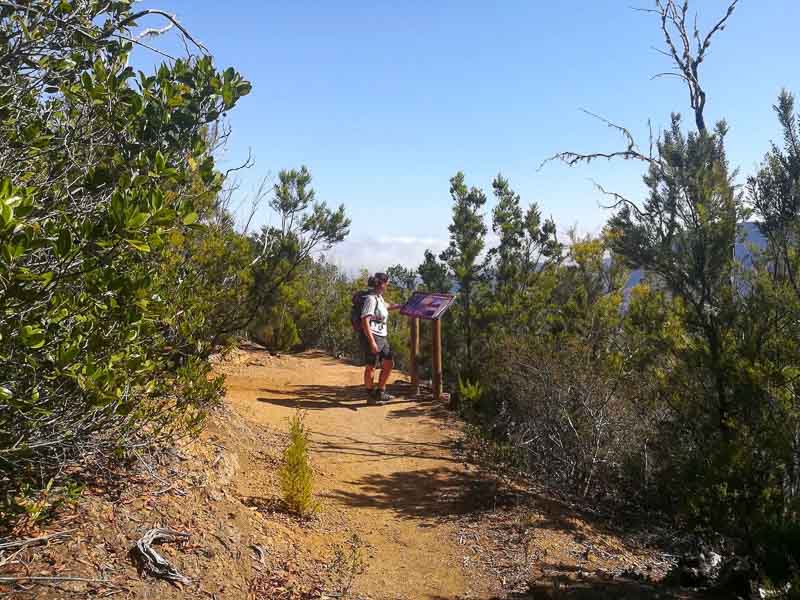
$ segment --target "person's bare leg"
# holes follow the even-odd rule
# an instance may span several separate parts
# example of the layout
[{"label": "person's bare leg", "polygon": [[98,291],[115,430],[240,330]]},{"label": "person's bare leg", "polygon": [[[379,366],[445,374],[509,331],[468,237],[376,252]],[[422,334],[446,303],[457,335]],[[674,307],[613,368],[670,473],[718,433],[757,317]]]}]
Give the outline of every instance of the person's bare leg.
[{"label": "person's bare leg", "polygon": [[379,380],[378,386],[381,391],[385,391],[387,382],[392,370],[393,366],[393,361],[389,359],[385,359],[382,363],[382,367],[380,375]]},{"label": "person's bare leg", "polygon": [[364,373],[364,384],[367,390],[371,392],[374,386],[373,377],[374,367],[370,365],[366,365]]}]

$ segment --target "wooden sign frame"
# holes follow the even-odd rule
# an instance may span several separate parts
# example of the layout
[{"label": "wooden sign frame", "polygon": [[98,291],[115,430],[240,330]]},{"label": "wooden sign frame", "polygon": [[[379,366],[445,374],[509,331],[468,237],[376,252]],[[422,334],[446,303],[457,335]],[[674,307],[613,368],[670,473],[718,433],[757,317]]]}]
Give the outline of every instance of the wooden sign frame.
[{"label": "wooden sign frame", "polygon": [[410,368],[412,384],[418,395],[420,386],[418,363],[420,340],[420,320],[430,320],[433,328],[432,343],[432,379],[433,395],[435,400],[441,400],[443,391],[442,334],[441,317],[454,300],[455,296],[451,294],[436,294],[420,292],[415,292],[400,312],[408,317],[410,330]]},{"label": "wooden sign frame", "polygon": [[456,297],[452,294],[420,292],[416,290],[400,310],[400,314],[409,317],[418,318],[426,320],[435,320],[440,319],[453,302]]}]

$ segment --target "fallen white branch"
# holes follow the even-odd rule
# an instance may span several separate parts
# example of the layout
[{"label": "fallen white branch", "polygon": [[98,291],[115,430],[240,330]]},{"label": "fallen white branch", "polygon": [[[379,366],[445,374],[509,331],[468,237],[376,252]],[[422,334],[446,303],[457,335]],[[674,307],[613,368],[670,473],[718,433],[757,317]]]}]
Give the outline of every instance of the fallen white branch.
[{"label": "fallen white branch", "polygon": [[137,541],[135,548],[143,569],[151,575],[171,581],[186,584],[190,584],[190,579],[178,572],[176,568],[151,547],[155,542],[174,542],[188,539],[191,535],[186,532],[180,532],[167,528],[155,528],[146,532],[142,538]]},{"label": "fallen white branch", "polygon": [[42,544],[50,540],[67,536],[76,530],[72,529],[38,537],[19,540],[0,542],[0,551],[9,549]]},{"label": "fallen white branch", "polygon": [[86,578],[62,576],[16,576],[14,577],[0,577],[0,583],[20,583],[24,582],[39,583],[70,582],[75,582],[97,584],[109,587],[118,588],[115,584],[103,579]]}]

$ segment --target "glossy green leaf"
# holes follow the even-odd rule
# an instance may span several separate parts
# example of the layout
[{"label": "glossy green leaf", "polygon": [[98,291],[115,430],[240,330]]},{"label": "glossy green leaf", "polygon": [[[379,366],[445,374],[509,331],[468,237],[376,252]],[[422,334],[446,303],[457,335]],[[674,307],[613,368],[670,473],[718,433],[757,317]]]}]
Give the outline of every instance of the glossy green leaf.
[{"label": "glossy green leaf", "polygon": [[63,257],[68,255],[72,248],[72,238],[71,234],[68,229],[64,228],[60,231],[56,244],[56,249],[58,256]]},{"label": "glossy green leaf", "polygon": [[131,239],[126,239],[127,243],[133,248],[141,252],[146,252],[144,253],[150,252],[150,248],[149,244],[143,241],[139,240]]},{"label": "glossy green leaf", "polygon": [[127,224],[127,228],[133,230],[138,230],[147,222],[150,217],[147,213],[138,212],[129,217]]},{"label": "glossy green leaf", "polygon": [[43,347],[45,342],[44,330],[31,326],[24,326],[21,331],[21,340],[28,348],[37,349]]}]

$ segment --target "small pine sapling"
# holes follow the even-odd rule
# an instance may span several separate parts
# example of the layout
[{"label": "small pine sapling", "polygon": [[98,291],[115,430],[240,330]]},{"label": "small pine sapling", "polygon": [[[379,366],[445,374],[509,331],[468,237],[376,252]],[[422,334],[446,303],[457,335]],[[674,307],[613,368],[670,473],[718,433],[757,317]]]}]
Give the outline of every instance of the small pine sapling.
[{"label": "small pine sapling", "polygon": [[309,434],[304,422],[304,414],[298,411],[294,416],[289,419],[289,443],[283,454],[283,464],[279,472],[280,483],[284,501],[290,510],[305,517],[317,511],[318,506],[312,495],[313,485],[313,471],[310,463],[309,448]]}]

